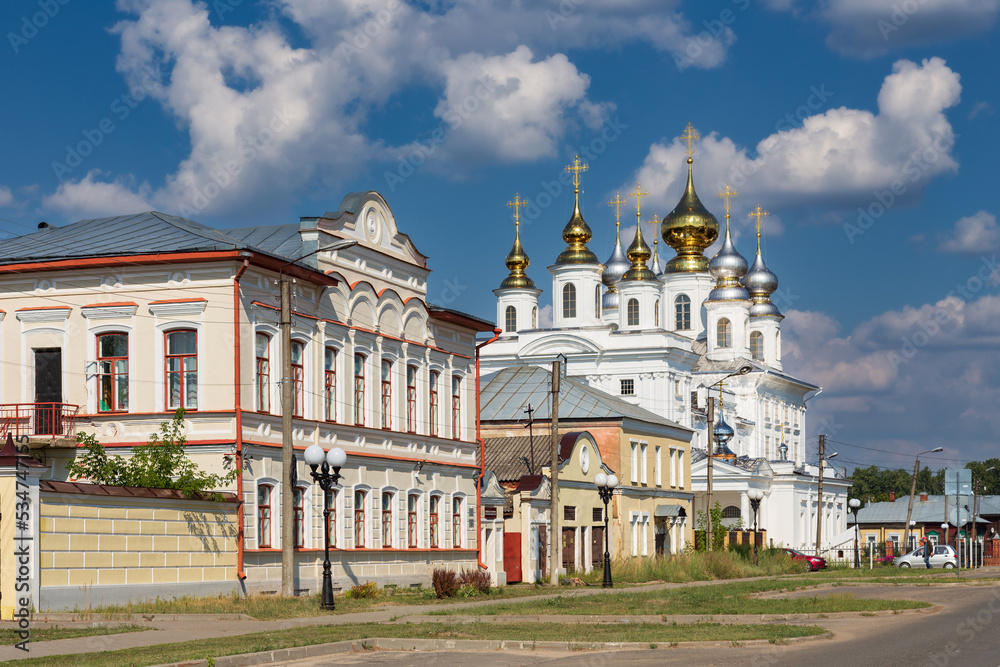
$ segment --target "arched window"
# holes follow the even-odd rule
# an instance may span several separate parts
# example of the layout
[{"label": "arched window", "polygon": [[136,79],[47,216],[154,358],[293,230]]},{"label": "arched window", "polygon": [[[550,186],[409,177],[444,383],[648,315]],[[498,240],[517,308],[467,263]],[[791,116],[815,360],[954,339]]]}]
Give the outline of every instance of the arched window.
[{"label": "arched window", "polygon": [[537,306],[532,308],[531,321],[533,330],[538,328],[538,310]]},{"label": "arched window", "polygon": [[739,507],[733,506],[732,505],[724,508],[722,512],[722,519],[737,519],[741,517],[741,511]]},{"label": "arched window", "polygon": [[407,498],[407,544],[408,548],[418,548],[418,543],[419,528],[418,519],[418,509],[419,497],[414,494],[409,494]]},{"label": "arched window", "polygon": [[381,427],[384,429],[392,429],[391,405],[392,403],[391,388],[391,384],[392,362],[387,359],[383,359],[381,363],[381,400],[382,404],[381,413]]},{"label": "arched window", "polygon": [[562,295],[563,299],[562,308],[563,306],[563,317],[567,319],[574,318],[576,317],[576,289],[574,284],[570,283],[564,286]]},{"label": "arched window", "polygon": [[303,417],[303,405],[304,359],[304,346],[302,342],[296,341],[292,341],[291,346],[291,359],[293,387],[293,395],[292,400],[293,412],[293,416],[299,417]]},{"label": "arched window", "polygon": [[416,434],[417,406],[416,381],[417,367],[412,365],[407,367],[407,432]]},{"label": "arched window", "polygon": [[627,303],[627,326],[639,326],[639,304],[637,299],[630,299]]},{"label": "arched window", "polygon": [[128,411],[128,333],[106,333],[97,336],[98,386],[99,412]]},{"label": "arched window", "polygon": [[459,441],[462,432],[461,427],[461,398],[460,394],[461,384],[461,378],[457,376],[452,376],[452,438]]},{"label": "arched window", "polygon": [[366,537],[366,509],[367,493],[363,490],[356,489],[354,495],[354,548],[365,548],[366,544],[365,535]]},{"label": "arched window", "polygon": [[302,548],[304,545],[304,490],[298,487],[293,489],[293,544],[294,548]]},{"label": "arched window", "polygon": [[429,376],[429,410],[428,419],[429,429],[428,434],[431,436],[437,436],[438,410],[438,391],[437,387],[439,375],[439,371],[430,371]]},{"label": "arched window", "polygon": [[764,351],[763,336],[761,332],[756,331],[751,333],[750,340],[750,348],[752,359],[757,360],[762,360],[764,355]]},{"label": "arched window", "polygon": [[440,534],[440,524],[439,520],[441,495],[431,495],[429,503],[429,526],[430,548],[439,548],[440,544],[439,536]]},{"label": "arched window", "polygon": [[462,498],[456,495],[452,500],[452,512],[453,548],[461,548],[462,544],[461,536],[462,532]]},{"label": "arched window", "polygon": [[675,330],[691,330],[691,299],[686,295],[682,294],[675,297]]},{"label": "arched window", "polygon": [[515,306],[509,305],[505,311],[505,332],[509,333],[517,331],[517,315]]},{"label": "arched window", "polygon": [[328,421],[336,421],[336,352],[335,348],[327,347],[324,353],[324,391],[325,419]]},{"label": "arched window", "polygon": [[654,303],[654,326],[659,328],[660,324],[660,311],[659,313],[660,306],[660,302],[658,298]]},{"label": "arched window", "polygon": [[601,289],[600,285],[595,286],[595,314],[597,318],[601,318]]},{"label": "arched window", "polygon": [[717,348],[732,348],[732,328],[730,320],[726,318],[720,318],[717,323]]},{"label": "arched window", "polygon": [[381,514],[382,532],[382,548],[393,548],[394,519],[393,514],[394,494],[390,492],[382,492]]},{"label": "arched window", "polygon": [[167,380],[167,409],[172,410],[182,407],[188,410],[196,410],[198,389],[197,376],[197,332],[193,330],[168,331],[165,335],[165,376]]},{"label": "arched window", "polygon": [[270,338],[267,334],[261,333],[257,333],[255,337],[256,363],[256,376],[258,407],[259,412],[269,412],[270,407],[269,360],[269,350]]},{"label": "arched window", "polygon": [[780,332],[775,333],[775,359],[779,361],[781,357],[780,338]]},{"label": "arched window", "polygon": [[258,548],[271,548],[271,503],[272,487],[268,485],[258,485],[257,490],[257,513],[258,517],[257,528],[257,540]]},{"label": "arched window", "polygon": [[327,538],[331,548],[337,548],[336,512],[337,498],[338,493],[336,489],[332,489],[330,494],[325,494],[325,508],[328,512],[326,524],[327,528]]},{"label": "arched window", "polygon": [[365,356],[361,354],[356,354],[354,358],[355,419],[355,424],[359,426],[364,426],[364,404],[365,382],[364,374]]}]

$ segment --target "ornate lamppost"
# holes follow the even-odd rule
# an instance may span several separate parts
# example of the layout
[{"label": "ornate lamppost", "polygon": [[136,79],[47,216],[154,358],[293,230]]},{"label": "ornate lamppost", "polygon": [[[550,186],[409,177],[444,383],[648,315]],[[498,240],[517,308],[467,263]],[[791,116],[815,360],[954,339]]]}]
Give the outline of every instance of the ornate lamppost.
[{"label": "ornate lamppost", "polygon": [[760,504],[764,494],[761,489],[749,489],[747,495],[754,514],[753,530],[754,534],[754,562],[757,563],[758,553],[758,517]]},{"label": "ornate lamppost", "polygon": [[609,545],[609,521],[608,504],[616,487],[618,486],[619,480],[615,474],[607,475],[603,472],[596,475],[594,481],[599,493],[599,495],[604,504],[604,536],[605,540],[603,588],[613,588],[613,584],[611,572]]},{"label": "ornate lamppost", "polygon": [[318,445],[313,444],[306,449],[304,455],[306,463],[310,466],[313,479],[318,482],[324,493],[324,530],[325,556],[323,567],[321,608],[334,611],[335,605],[333,596],[331,566],[329,554],[330,544],[329,524],[331,491],[343,476],[339,473],[347,458],[346,454],[342,448],[333,448],[326,452]]},{"label": "ornate lamppost", "polygon": [[859,540],[858,513],[858,509],[862,503],[858,498],[853,498],[848,501],[849,509],[854,515],[855,523],[855,541],[854,545],[855,557],[855,569],[860,569]]}]

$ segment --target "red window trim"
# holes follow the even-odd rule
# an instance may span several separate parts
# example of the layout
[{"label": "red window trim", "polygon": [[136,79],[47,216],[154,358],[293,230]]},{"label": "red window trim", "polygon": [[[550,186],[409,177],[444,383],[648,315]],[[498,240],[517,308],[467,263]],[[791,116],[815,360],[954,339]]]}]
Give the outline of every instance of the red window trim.
[{"label": "red window trim", "polygon": [[[181,360],[179,375],[181,380],[180,387],[180,405],[171,407],[170,398],[170,375],[168,359],[182,359],[194,357],[195,363],[195,378],[198,374],[198,331],[194,329],[181,328],[164,331],[163,345],[164,359],[164,390],[165,406],[168,411],[172,411],[182,406],[186,412],[198,411],[198,399],[197,394],[194,408],[185,405],[186,390],[184,364]],[[171,355],[167,353],[169,349],[168,339],[170,335],[180,333],[195,333],[195,354],[179,354]]]},{"label": "red window trim", "polygon": [[[97,374],[98,391],[97,396],[97,411],[102,414],[117,413],[124,413],[128,411],[128,405],[124,408],[117,407],[117,383],[118,375],[115,362],[124,359],[126,369],[124,374],[126,385],[126,396],[128,391],[128,360],[129,333],[125,332],[109,331],[96,335],[95,340],[96,344]],[[112,336],[125,336],[126,342],[126,353],[124,357],[101,357],[101,337]],[[112,400],[116,407],[112,409],[101,410],[101,378],[107,375],[111,377]],[[101,365],[102,361],[111,361],[111,372],[107,374],[101,372]]]},{"label": "red window trim", "polygon": [[256,356],[257,408],[259,412],[266,413],[270,413],[270,375],[269,356],[271,336],[262,332],[256,332],[254,340],[255,347],[256,349],[257,337],[261,336],[267,339],[267,346],[265,349],[265,356]]},{"label": "red window trim", "polygon": [[[257,543],[259,548],[271,548],[271,522],[272,518],[271,507],[271,499],[273,494],[274,486],[264,484],[258,486],[257,502]],[[260,488],[268,488],[268,503],[265,505],[260,504]],[[267,518],[267,530],[263,530],[263,519]],[[262,510],[266,510],[268,516],[264,517]]]},{"label": "red window trim", "polygon": [[336,422],[337,413],[336,406],[336,380],[337,348],[327,346],[324,351],[324,356],[327,351],[332,351],[333,355],[332,368],[326,368],[324,364],[324,416],[327,422]]}]

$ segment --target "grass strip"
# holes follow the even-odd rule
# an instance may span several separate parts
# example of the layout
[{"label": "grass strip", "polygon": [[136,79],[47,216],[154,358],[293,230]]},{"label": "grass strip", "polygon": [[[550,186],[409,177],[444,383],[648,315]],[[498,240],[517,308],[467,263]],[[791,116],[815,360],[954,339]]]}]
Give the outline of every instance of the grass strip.
[{"label": "grass strip", "polygon": [[[779,579],[688,587],[656,591],[610,594],[598,596],[561,597],[542,600],[528,600],[520,602],[500,603],[476,609],[473,613],[477,615],[570,614],[636,615],[645,614],[688,614],[709,615],[823,613],[895,610],[930,607],[930,603],[907,600],[890,600],[858,598],[850,594],[804,596],[785,599],[762,599],[751,597],[753,594],[786,589],[790,591],[813,587],[817,582],[807,579]],[[465,610],[432,612],[437,616],[471,612]]]},{"label": "grass strip", "polygon": [[[152,628],[132,624],[114,627],[57,628],[30,628],[30,642],[46,641],[104,635],[109,635],[150,630]],[[12,644],[22,641],[16,630],[2,629],[0,633],[0,644]]]},{"label": "grass strip", "polygon": [[394,638],[507,640],[524,641],[565,641],[585,645],[600,642],[634,642],[665,644],[687,641],[742,641],[761,639],[777,642],[784,639],[822,634],[827,630],[813,626],[771,625],[725,625],[713,624],[679,625],[642,624],[596,625],[541,623],[501,624],[430,623],[397,625],[365,624],[342,626],[317,626],[138,648],[107,652],[54,656],[4,662],[0,665],[35,666],[85,665],[89,667],[139,667],[170,662],[202,659],[371,637]]}]

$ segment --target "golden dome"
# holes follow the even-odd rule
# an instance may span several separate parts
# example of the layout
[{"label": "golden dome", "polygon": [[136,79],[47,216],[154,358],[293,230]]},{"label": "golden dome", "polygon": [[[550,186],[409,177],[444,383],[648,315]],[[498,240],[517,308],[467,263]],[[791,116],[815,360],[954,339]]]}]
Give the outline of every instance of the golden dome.
[{"label": "golden dome", "polygon": [[644,280],[656,280],[655,274],[648,268],[647,263],[652,254],[649,247],[644,240],[642,234],[641,207],[640,201],[642,196],[649,195],[641,190],[641,185],[637,183],[637,190],[628,194],[637,198],[637,230],[632,243],[625,254],[631,262],[631,268],[622,276],[621,281]]},{"label": "golden dome", "polygon": [[505,264],[510,273],[500,285],[500,289],[515,288],[535,288],[535,284],[525,273],[530,261],[521,244],[519,237],[519,207],[525,203],[519,199],[519,194],[516,194],[515,199],[507,204],[515,208],[515,241],[505,260]]},{"label": "golden dome", "polygon": [[661,235],[664,241],[676,251],[677,255],[668,262],[663,273],[675,273],[707,271],[709,267],[709,260],[702,254],[719,236],[719,222],[703,205],[698,197],[693,184],[692,164],[694,159],[688,157],[688,175],[686,189],[681,199],[671,213],[662,220],[661,227]]},{"label": "golden dome", "polygon": [[573,164],[564,169],[574,173],[573,181],[574,183],[575,203],[573,214],[564,228],[562,235],[568,246],[557,258],[556,265],[577,264],[600,264],[598,258],[586,245],[592,237],[592,232],[581,214],[579,204],[579,172],[587,170],[588,166],[580,162],[579,157],[575,156]]}]

